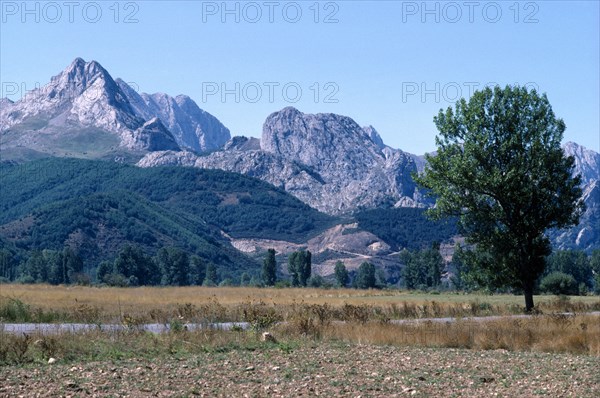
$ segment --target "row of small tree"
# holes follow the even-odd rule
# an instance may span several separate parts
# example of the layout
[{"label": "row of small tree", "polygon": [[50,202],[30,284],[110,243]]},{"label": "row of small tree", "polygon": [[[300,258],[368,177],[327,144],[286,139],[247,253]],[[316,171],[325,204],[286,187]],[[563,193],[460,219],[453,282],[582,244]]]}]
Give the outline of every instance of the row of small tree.
[{"label": "row of small tree", "polygon": [[[289,255],[287,269],[291,279],[291,285],[295,287],[303,286],[303,287],[307,286],[311,277],[312,265],[312,255],[310,251],[299,250],[294,252]],[[277,281],[277,268],[276,253],[274,249],[268,249],[266,256],[263,262],[261,277],[262,277],[262,283],[266,286],[274,286]]]},{"label": "row of small tree", "polygon": [[83,273],[84,265],[82,259],[71,249],[67,247],[62,250],[50,250],[34,251],[27,259],[16,266],[12,264],[13,258],[10,252],[5,249],[0,250],[0,276],[6,279],[11,280],[18,278],[22,283],[40,283],[61,284],[80,283],[90,279]]},{"label": "row of small tree", "polygon": [[[239,281],[220,279],[215,264],[204,262],[201,258],[174,247],[161,248],[154,256],[146,255],[140,247],[127,245],[123,247],[114,260],[101,262],[96,271],[96,282],[117,286],[162,285],[182,286],[187,285],[203,285],[207,286],[239,284],[243,286],[350,287],[365,289],[387,287],[388,283],[384,270],[368,262],[363,262],[357,270],[349,272],[344,263],[339,260],[335,265],[332,281],[311,273],[312,255],[310,251],[297,251],[290,254],[287,260],[289,279],[278,273],[275,249],[269,249],[265,255],[261,274],[242,273]],[[396,277],[390,276],[389,283],[409,289],[446,289],[467,291],[487,289],[496,291],[494,276],[481,271],[482,263],[495,261],[493,255],[480,251],[466,250],[458,245],[448,269],[449,278],[442,287],[442,275],[446,267],[439,251],[439,245],[434,244],[429,248],[411,251],[403,250],[399,255]],[[46,283],[55,284],[92,283],[93,269],[85,269],[83,261],[72,249],[66,248],[62,250],[45,250],[32,252],[30,256],[14,266],[12,253],[5,249],[0,249],[0,277],[7,281],[16,280],[23,283]],[[555,252],[547,258],[545,270],[536,283],[535,292],[557,294],[586,294],[591,291],[600,292],[600,250],[596,250],[589,256],[582,251],[568,250]]]},{"label": "row of small tree", "polygon": [[[353,278],[343,262],[338,261],[335,266],[334,270],[335,284],[338,287],[346,287],[350,285],[353,287],[365,289],[372,288],[380,288],[386,286],[386,279],[382,269],[377,269],[372,263],[366,262],[362,263],[358,269],[353,275]],[[287,269],[290,279],[289,284],[293,287],[304,287],[309,286],[313,287],[330,286],[332,285],[319,275],[312,276],[312,255],[310,251],[299,250],[292,253],[288,256]],[[264,286],[273,286],[277,284],[277,268],[276,251],[269,248],[263,262],[261,277],[261,281]]]},{"label": "row of small tree", "polygon": [[[399,255],[399,262],[402,266],[400,273],[400,282],[396,285],[412,290],[446,289],[457,290],[471,290],[494,289],[494,281],[489,280],[489,274],[481,272],[483,262],[495,261],[491,254],[480,251],[466,250],[462,246],[457,246],[448,270],[449,278],[442,286],[442,277],[445,271],[446,265],[440,253],[440,244],[434,243],[431,247],[412,251],[404,249]],[[537,282],[535,291],[540,293],[563,294],[584,294],[593,290],[600,293],[600,250],[595,250],[590,257],[580,250],[556,251],[548,257],[545,271]],[[356,271],[349,272],[344,263],[339,261],[334,265],[334,285],[317,275],[311,277],[311,251],[297,251],[288,256],[287,270],[290,276],[289,286],[324,286],[351,287],[364,289],[373,288],[385,288],[388,284],[384,270],[364,261]],[[278,285],[276,253],[274,249],[269,249],[263,262],[262,277],[259,285],[271,286]]]},{"label": "row of small tree", "polygon": [[136,246],[125,245],[113,262],[105,261],[98,266],[97,273],[97,280],[110,285],[123,286],[154,285],[169,285],[174,286],[197,285],[214,286],[219,282],[216,267],[210,263],[206,263],[198,256],[194,255],[190,256],[184,251],[175,247],[162,248],[152,257],[145,254],[142,249]]}]

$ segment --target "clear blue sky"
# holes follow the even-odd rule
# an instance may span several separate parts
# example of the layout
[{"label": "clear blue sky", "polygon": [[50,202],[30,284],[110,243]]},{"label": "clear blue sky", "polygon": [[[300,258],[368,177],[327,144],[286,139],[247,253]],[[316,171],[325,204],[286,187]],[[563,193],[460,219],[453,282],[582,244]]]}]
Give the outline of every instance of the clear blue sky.
[{"label": "clear blue sky", "polygon": [[452,105],[458,96],[468,96],[471,90],[489,83],[510,84],[531,84],[547,94],[556,114],[568,124],[565,138],[600,151],[599,1],[472,2],[368,1],[316,1],[228,2],[225,10],[222,2],[128,1],[75,1],[72,6],[61,2],[27,2],[1,0],[0,63],[2,94],[14,100],[37,84],[44,84],[77,57],[100,62],[114,77],[121,77],[140,91],[190,95],[202,108],[218,117],[235,134],[260,136],[263,120],[272,112],[291,105],[306,113],[331,112],[350,116],[362,125],[373,124],[388,145],[418,154],[434,149],[435,128],[431,119],[440,109]]}]

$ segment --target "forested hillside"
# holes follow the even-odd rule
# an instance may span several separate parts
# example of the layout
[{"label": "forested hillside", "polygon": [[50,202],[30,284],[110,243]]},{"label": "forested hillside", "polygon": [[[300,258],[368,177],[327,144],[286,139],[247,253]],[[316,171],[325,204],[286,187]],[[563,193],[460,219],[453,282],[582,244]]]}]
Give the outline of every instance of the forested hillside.
[{"label": "forested hillside", "polygon": [[242,270],[258,268],[255,261],[235,250],[223,236],[221,231],[233,237],[279,237],[286,240],[300,242],[332,224],[335,220],[312,209],[283,191],[258,180],[240,175],[221,171],[173,167],[162,167],[143,169],[111,162],[51,158],[17,165],[4,163],[0,167],[0,184],[2,188],[0,199],[0,241],[3,247],[21,253],[45,249],[60,250],[65,246],[72,247],[88,267],[96,265],[103,260],[112,259],[123,246],[129,244],[141,247],[147,254],[154,254],[162,247],[177,247],[218,267],[223,275],[238,274]]},{"label": "forested hillside", "polygon": [[456,222],[454,220],[438,221],[433,221],[427,218],[424,209],[416,208],[381,208],[362,211],[355,215],[359,228],[368,231],[381,238],[395,250],[406,248],[411,249],[418,249],[426,247],[430,247],[433,242],[441,243],[447,241],[453,236],[457,234]]}]

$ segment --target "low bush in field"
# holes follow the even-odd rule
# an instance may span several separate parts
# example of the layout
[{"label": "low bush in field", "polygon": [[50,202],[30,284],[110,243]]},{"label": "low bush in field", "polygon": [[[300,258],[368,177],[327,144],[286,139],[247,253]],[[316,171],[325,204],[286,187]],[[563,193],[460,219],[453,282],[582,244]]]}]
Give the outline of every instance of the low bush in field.
[{"label": "low bush in field", "polygon": [[40,308],[35,308],[16,298],[4,297],[0,296],[0,322],[25,323],[45,323],[59,321],[72,318],[71,314],[66,314],[53,310],[44,310]]},{"label": "low bush in field", "polygon": [[540,290],[543,292],[549,293],[557,295],[575,295],[579,293],[578,285],[574,277],[568,274],[561,272],[552,272],[543,278],[540,283]]}]

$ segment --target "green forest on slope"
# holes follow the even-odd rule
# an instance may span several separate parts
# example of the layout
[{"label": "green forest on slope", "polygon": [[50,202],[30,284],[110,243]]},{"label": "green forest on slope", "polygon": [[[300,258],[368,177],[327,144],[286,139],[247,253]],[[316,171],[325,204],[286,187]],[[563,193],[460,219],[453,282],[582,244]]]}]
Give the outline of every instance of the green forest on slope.
[{"label": "green forest on slope", "polygon": [[433,242],[441,243],[449,241],[453,236],[457,235],[457,229],[456,220],[450,219],[442,221],[435,221],[428,219],[425,213],[425,209],[415,208],[380,208],[376,209],[365,210],[355,214],[355,218],[358,223],[359,228],[372,233],[380,238],[390,245],[395,250],[399,250],[404,248],[411,249],[429,248]]},{"label": "green forest on slope", "polygon": [[335,219],[318,212],[285,192],[259,180],[230,172],[179,167],[159,167],[146,169],[110,162],[57,158],[51,158],[20,164],[0,164],[0,245],[13,251],[27,252],[46,249],[59,250],[66,245],[73,247],[88,266],[95,266],[101,261],[113,258],[126,243],[138,246],[149,254],[153,254],[163,247],[176,247],[217,266],[223,275],[238,275],[241,270],[258,268],[258,264],[232,247],[222,235],[221,231],[233,237],[275,238],[297,242],[302,242],[334,223]]}]

